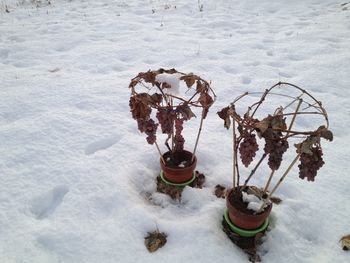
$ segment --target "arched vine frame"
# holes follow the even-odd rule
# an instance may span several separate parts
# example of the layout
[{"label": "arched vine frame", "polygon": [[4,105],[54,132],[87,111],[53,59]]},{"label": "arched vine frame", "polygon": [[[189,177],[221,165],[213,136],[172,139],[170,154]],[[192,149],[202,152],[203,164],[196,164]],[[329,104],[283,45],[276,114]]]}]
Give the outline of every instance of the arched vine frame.
[{"label": "arched vine frame", "polygon": [[[129,85],[131,92],[129,104],[133,118],[137,121],[139,130],[147,135],[147,143],[155,145],[163,163],[165,163],[157,139],[156,134],[158,126],[160,126],[162,133],[167,135],[165,142],[167,149],[172,153],[183,149],[184,139],[181,133],[183,128],[182,123],[196,117],[192,110],[194,108],[201,108],[200,124],[198,130],[195,145],[192,154],[192,161],[195,155],[201,133],[204,120],[207,116],[209,109],[216,99],[216,95],[208,82],[197,75],[192,73],[186,74],[173,69],[161,69],[151,71],[141,72],[135,77],[131,81]],[[185,93],[189,94],[188,98],[177,94],[173,90],[179,87],[172,83],[174,79],[178,79],[180,85],[182,82],[186,84],[187,89]],[[151,116],[152,110],[156,111],[156,118]]]},{"label": "arched vine frame", "polygon": [[[269,154],[265,151],[255,165],[243,185],[240,185],[240,174],[238,162],[238,154],[240,145],[246,134],[255,134],[260,138],[283,141],[287,141],[293,138],[300,142],[295,144],[296,150],[296,156],[288,166],[272,190],[268,192],[272,178],[279,167],[280,163],[271,169],[271,173],[263,190],[266,199],[258,212],[260,212],[283,181],[302,154],[312,154],[312,148],[316,146],[320,147],[321,138],[332,141],[333,135],[329,129],[329,122],[326,110],[323,108],[322,103],[307,91],[294,84],[283,82],[279,82],[262,92],[246,92],[237,97],[230,105],[218,112],[219,117],[224,120],[224,125],[228,130],[232,124],[232,132],[233,162],[232,166],[233,174],[233,187],[240,187],[245,188],[250,180],[255,174],[258,168],[264,160]],[[297,129],[294,128],[296,120],[302,118],[306,120],[311,116],[318,116],[321,121],[311,130],[306,130],[301,127]],[[277,107],[273,113],[266,116],[266,111],[262,108],[265,106],[267,98],[272,96],[277,96],[272,98],[276,101],[283,97],[286,104],[282,106]],[[245,97],[258,97],[258,99],[245,109],[247,110],[239,114],[236,109]],[[257,119],[258,112],[264,118]]]}]

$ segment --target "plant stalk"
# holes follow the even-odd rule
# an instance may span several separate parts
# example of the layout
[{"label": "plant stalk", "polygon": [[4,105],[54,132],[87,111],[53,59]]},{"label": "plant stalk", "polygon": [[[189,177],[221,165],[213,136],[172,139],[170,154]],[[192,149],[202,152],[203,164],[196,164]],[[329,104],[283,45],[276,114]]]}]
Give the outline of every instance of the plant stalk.
[{"label": "plant stalk", "polygon": [[155,140],[155,144],[157,149],[160,156],[160,158],[164,165],[166,164],[161,152],[159,146]]},{"label": "plant stalk", "polygon": [[275,172],[275,170],[272,170],[268,180],[263,191],[264,192],[266,193],[271,182],[273,176]]},{"label": "plant stalk", "polygon": [[235,122],[235,120],[232,116],[233,124],[232,130],[233,136],[233,164],[232,162],[233,166],[232,168],[233,170],[233,188],[235,188],[236,184],[236,165],[235,167],[236,163],[236,139],[235,128],[236,130],[235,125],[236,127]]},{"label": "plant stalk", "polygon": [[[236,153],[235,158],[235,164],[237,175],[237,187],[239,187],[240,183],[240,177],[238,163],[238,156]],[[234,151],[237,153],[237,149]],[[237,148],[237,144],[236,147]]]},{"label": "plant stalk", "polygon": [[192,156],[191,162],[195,161],[194,160],[195,155],[199,141],[199,139],[202,129],[204,118],[203,119],[203,115],[202,113],[201,118],[200,124],[197,136],[195,145]]},{"label": "plant stalk", "polygon": [[260,213],[263,209],[264,207],[270,199],[271,197],[283,181],[290,171],[291,169],[295,164],[299,158],[300,154],[298,154],[292,162],[284,173],[282,177],[280,179],[276,185],[265,200],[264,201],[264,202],[260,208],[257,213]]},{"label": "plant stalk", "polygon": [[255,173],[258,168],[264,159],[265,159],[267,155],[268,154],[264,153],[259,161],[251,172],[247,179],[246,180],[243,187],[246,187],[247,185],[247,184],[252,177]]},{"label": "plant stalk", "polygon": [[288,136],[291,130],[296,118],[298,112],[303,101],[304,100],[300,99],[299,100],[298,104],[294,113],[290,124],[287,132],[286,136]]},{"label": "plant stalk", "polygon": [[[175,129],[174,120],[172,120],[172,127],[171,142],[171,150],[172,154],[174,151],[174,147],[175,143],[174,138],[174,133]],[[173,100],[170,96],[169,99],[169,100],[172,111],[173,109]]]}]

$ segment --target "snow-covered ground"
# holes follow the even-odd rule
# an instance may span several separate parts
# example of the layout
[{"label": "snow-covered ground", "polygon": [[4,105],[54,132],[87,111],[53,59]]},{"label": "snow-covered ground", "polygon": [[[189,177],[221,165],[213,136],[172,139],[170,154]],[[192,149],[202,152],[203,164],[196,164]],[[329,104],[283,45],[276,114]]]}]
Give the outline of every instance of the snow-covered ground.
[{"label": "snow-covered ground", "polygon": [[[325,164],[313,184],[300,180],[295,168],[277,194],[284,202],[272,210],[271,229],[260,251],[263,262],[350,262],[350,254],[340,249],[339,238],[350,232],[350,178],[349,174],[350,152],[350,109],[350,4],[341,6],[346,0],[243,1],[239,0],[201,0],[202,13],[196,0],[127,0],[123,1],[101,0],[51,0],[50,6],[43,1],[37,6],[30,1],[0,0],[0,262],[202,262],[247,262],[247,256],[231,243],[221,229],[221,221],[226,202],[213,196],[213,188],[218,183],[229,187],[231,180],[231,159],[230,136],[215,113],[243,91],[267,88],[279,81],[292,82],[308,90],[321,100],[328,112],[335,141],[324,144]],[[155,192],[155,177],[159,171],[159,159],[155,148],[146,144],[145,137],[139,134],[129,112],[129,80],[139,72],[161,67],[175,68],[183,72],[193,72],[210,81],[218,97],[207,118],[199,147],[197,168],[207,176],[204,189],[185,188],[181,204]],[[157,227],[168,234],[168,244],[151,255],[144,246],[144,236]],[[193,146],[195,135],[188,135],[189,147]],[[266,178],[257,177],[255,183],[265,182]]]}]

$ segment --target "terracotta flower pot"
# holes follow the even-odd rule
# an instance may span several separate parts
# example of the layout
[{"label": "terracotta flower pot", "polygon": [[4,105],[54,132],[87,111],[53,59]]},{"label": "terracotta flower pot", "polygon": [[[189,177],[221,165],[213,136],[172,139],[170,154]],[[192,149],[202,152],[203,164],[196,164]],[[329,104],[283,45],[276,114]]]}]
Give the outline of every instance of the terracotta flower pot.
[{"label": "terracotta flower pot", "polygon": [[272,207],[272,203],[267,206],[263,211],[258,214],[250,214],[242,211],[237,208],[234,203],[231,203],[231,198],[230,198],[233,193],[235,188],[229,191],[226,197],[226,204],[228,209],[228,213],[229,217],[233,224],[240,228],[245,229],[251,230],[252,229],[256,229],[262,226],[269,215],[271,211]]},{"label": "terracotta flower pot", "polygon": [[173,153],[172,160],[176,160],[171,164],[170,165],[167,161],[169,158],[171,154],[170,152],[166,152],[163,156],[164,160],[166,160],[166,165],[160,160],[161,169],[163,170],[164,176],[167,181],[174,183],[183,183],[191,180],[193,176],[193,172],[196,166],[197,160],[195,156],[194,159],[190,165],[185,165],[185,167],[181,167],[181,163],[185,161],[190,162],[192,158],[192,153],[188,151],[184,150]]}]

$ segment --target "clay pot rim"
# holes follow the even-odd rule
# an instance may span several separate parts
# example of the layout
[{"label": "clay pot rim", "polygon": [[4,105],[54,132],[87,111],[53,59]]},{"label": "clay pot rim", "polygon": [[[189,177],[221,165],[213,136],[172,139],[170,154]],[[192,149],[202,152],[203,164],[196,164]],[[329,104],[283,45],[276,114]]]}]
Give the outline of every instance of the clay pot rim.
[{"label": "clay pot rim", "polygon": [[[175,172],[180,170],[184,170],[189,169],[187,170],[195,169],[192,167],[196,167],[197,162],[197,158],[195,154],[194,157],[193,161],[189,166],[185,167],[181,167],[175,168],[169,167],[165,164],[162,161],[160,157],[160,159],[161,167],[165,167],[167,170]],[[191,154],[192,157],[193,155],[193,153],[189,151],[185,150],[180,151],[178,152],[185,152]],[[164,158],[166,154],[170,152],[169,150],[162,155],[163,159]]]},{"label": "clay pot rim", "polygon": [[233,192],[236,188],[232,188],[227,192],[226,199],[226,204],[229,209],[229,206],[233,207],[236,212],[239,216],[245,216],[256,217],[263,216],[265,214],[270,214],[270,213],[272,209],[272,203],[269,203],[267,207],[263,211],[258,214],[249,214],[245,213],[237,208],[234,204],[231,203],[229,197]]}]

